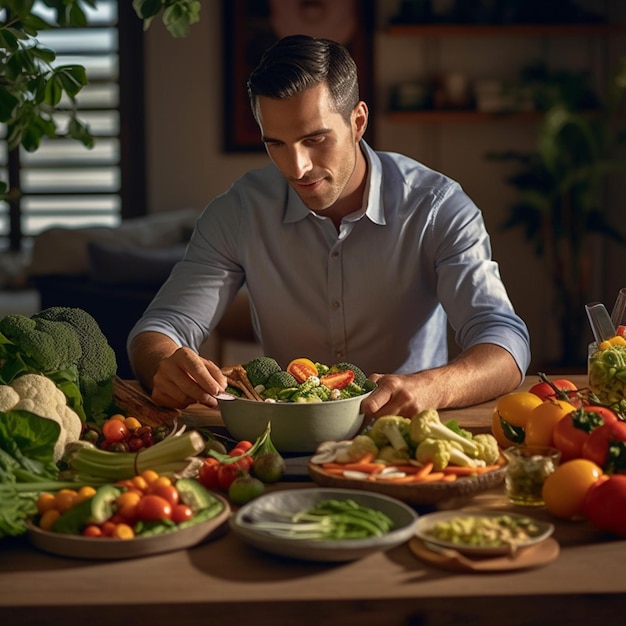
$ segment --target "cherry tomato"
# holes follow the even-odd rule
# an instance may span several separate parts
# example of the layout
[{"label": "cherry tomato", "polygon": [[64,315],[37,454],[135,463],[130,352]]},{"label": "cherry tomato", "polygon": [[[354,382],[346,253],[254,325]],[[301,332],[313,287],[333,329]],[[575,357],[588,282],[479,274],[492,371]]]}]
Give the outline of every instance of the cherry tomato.
[{"label": "cherry tomato", "polygon": [[204,463],[200,466],[198,478],[200,483],[207,489],[219,489],[218,471],[221,464],[218,460],[212,457],[208,457],[204,459]]},{"label": "cherry tomato", "polygon": [[170,484],[171,485],[159,485],[154,488],[150,490],[150,493],[161,497],[167,501],[172,507],[176,506],[179,502],[179,493],[174,485]]},{"label": "cherry tomato", "polygon": [[82,532],[82,536],[89,537],[93,538],[102,537],[103,535],[102,529],[98,526],[94,524],[90,524],[84,528]]},{"label": "cherry tomato", "polygon": [[116,419],[109,419],[102,424],[102,433],[106,440],[110,442],[120,442],[125,440],[129,436],[129,431],[122,420]]},{"label": "cherry tomato", "polygon": [[320,382],[327,387],[331,389],[343,389],[355,380],[354,372],[350,370],[344,370],[344,371],[328,374],[321,377]]},{"label": "cherry tomato", "polygon": [[[529,392],[535,394],[543,400],[549,399],[557,397],[555,390],[546,382],[540,382],[530,387]],[[577,391],[577,386],[571,381],[567,379],[557,379],[551,382],[556,388],[567,392],[572,391]]]},{"label": "cherry tomato", "polygon": [[246,452],[253,447],[253,443],[247,440],[241,440],[236,444],[235,448],[243,450],[243,452]]},{"label": "cherry tomato", "polygon": [[144,495],[136,505],[136,515],[139,520],[148,521],[155,521],[170,518],[172,513],[172,505],[166,500],[163,497],[152,494]]},{"label": "cherry tomato", "polygon": [[304,358],[298,358],[291,361],[287,367],[287,371],[300,383],[305,382],[309,377],[318,375],[318,371],[314,363],[310,359]]},{"label": "cherry tomato", "polygon": [[236,462],[228,464],[220,464],[218,471],[218,484],[220,489],[224,491],[228,490],[230,486],[237,477],[247,473],[247,463],[242,464],[241,460]]},{"label": "cherry tomato", "polygon": [[128,417],[127,417],[123,420],[125,425],[129,431],[132,431],[137,430],[142,427],[142,424],[137,418],[130,416]]},{"label": "cherry tomato", "polygon": [[172,513],[171,518],[174,523],[179,524],[186,521],[192,519],[193,515],[193,511],[189,505],[183,504],[178,504],[172,508]]}]

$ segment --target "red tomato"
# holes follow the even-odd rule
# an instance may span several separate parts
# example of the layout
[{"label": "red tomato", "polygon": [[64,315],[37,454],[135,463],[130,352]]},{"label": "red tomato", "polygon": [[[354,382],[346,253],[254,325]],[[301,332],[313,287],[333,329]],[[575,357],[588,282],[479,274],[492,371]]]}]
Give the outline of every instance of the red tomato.
[{"label": "red tomato", "polygon": [[607,422],[593,431],[589,436],[583,447],[583,456],[593,461],[601,467],[605,472],[610,474],[618,472],[624,469],[624,460],[626,457],[626,423],[619,420]]},{"label": "red tomato", "polygon": [[183,504],[176,504],[172,509],[172,513],[171,518],[174,523],[179,524],[186,521],[190,520],[193,516],[193,512],[190,506]]},{"label": "red tomato", "polygon": [[207,489],[219,489],[218,471],[221,464],[218,460],[212,457],[207,457],[200,468],[198,478],[199,482]]},{"label": "red tomato", "polygon": [[220,464],[218,471],[218,483],[220,490],[227,491],[232,483],[237,477],[248,473],[248,467],[247,462],[241,462],[244,460],[233,463],[225,464]]},{"label": "red tomato", "polygon": [[170,518],[172,513],[172,505],[162,497],[153,494],[149,494],[142,497],[140,501],[138,502],[135,510],[136,512],[137,519],[144,521],[156,521]]},{"label": "red tomato", "polygon": [[120,442],[125,440],[129,436],[129,431],[124,422],[117,419],[109,419],[102,424],[102,431],[103,435],[108,442]]},{"label": "red tomato", "polygon": [[179,502],[179,493],[174,485],[166,485],[162,484],[155,487],[150,493],[161,497],[167,501],[174,508]]},{"label": "red tomato", "polygon": [[590,488],[585,498],[583,511],[590,523],[601,530],[613,533],[622,536],[626,536],[626,475],[616,474],[608,477],[603,476]]},{"label": "red tomato", "polygon": [[243,452],[247,452],[249,449],[253,447],[253,443],[247,440],[243,440],[241,441],[240,441],[236,444],[235,448],[243,450]]},{"label": "red tomato", "polygon": [[310,360],[306,358],[298,358],[291,361],[287,367],[287,371],[300,383],[304,382],[311,376],[318,376],[318,371],[314,363]]},{"label": "red tomato", "polygon": [[342,389],[354,381],[354,373],[350,370],[345,370],[343,371],[325,375],[319,380],[322,384],[331,389]]},{"label": "red tomato", "polygon": [[232,457],[242,457],[235,463],[242,469],[248,471],[252,466],[254,462],[254,457],[245,450],[237,446],[232,450],[230,451],[229,456]]},{"label": "red tomato", "polygon": [[[529,391],[544,400],[556,397],[554,389],[546,382],[539,382],[531,387]],[[557,379],[550,382],[557,388],[566,391],[577,391],[576,385],[568,379]]]},{"label": "red tomato", "polygon": [[609,443],[612,436],[609,424],[604,424],[591,432],[584,443],[582,450],[582,454],[583,458],[593,461],[595,464],[604,469],[607,460]]},{"label": "red tomato", "polygon": [[606,407],[590,406],[585,406],[576,409],[555,424],[553,435],[554,446],[562,452],[561,460],[566,461],[571,459],[583,457],[583,447],[591,432],[605,423],[617,421],[617,415],[611,410]]}]

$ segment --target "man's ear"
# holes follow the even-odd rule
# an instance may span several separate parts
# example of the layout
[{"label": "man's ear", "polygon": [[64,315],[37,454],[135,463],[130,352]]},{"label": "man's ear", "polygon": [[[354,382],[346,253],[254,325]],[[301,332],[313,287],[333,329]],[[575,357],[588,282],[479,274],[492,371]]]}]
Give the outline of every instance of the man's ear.
[{"label": "man's ear", "polygon": [[365,102],[359,101],[352,113],[352,121],[355,137],[357,141],[360,141],[364,134],[367,128],[368,119],[369,113],[368,108]]}]

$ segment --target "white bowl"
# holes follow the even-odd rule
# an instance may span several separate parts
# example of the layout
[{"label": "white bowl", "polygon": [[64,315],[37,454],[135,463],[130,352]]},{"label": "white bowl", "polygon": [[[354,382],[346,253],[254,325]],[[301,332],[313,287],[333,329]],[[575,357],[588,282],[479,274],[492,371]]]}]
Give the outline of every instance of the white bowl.
[{"label": "white bowl", "polygon": [[232,400],[218,400],[223,422],[233,439],[255,441],[264,431],[268,422],[271,422],[271,440],[279,452],[313,453],[323,441],[338,441],[352,438],[361,431],[364,416],[360,409],[361,403],[371,392],[347,399],[313,403],[263,402],[239,398]]},{"label": "white bowl", "polygon": [[[282,556],[303,560],[336,562],[356,560],[378,551],[386,551],[407,541],[414,536],[418,515],[413,509],[401,502],[383,495],[354,490],[322,488],[324,489],[301,489],[277,491],[265,494],[240,508],[229,520],[231,529],[245,541],[260,550]],[[255,521],[267,521],[276,520],[276,516],[283,520],[282,514],[292,514],[309,508],[328,499],[345,500],[350,499],[361,505],[375,509],[389,516],[394,524],[394,528],[383,536],[358,539],[324,540],[278,537],[255,527]]]}]

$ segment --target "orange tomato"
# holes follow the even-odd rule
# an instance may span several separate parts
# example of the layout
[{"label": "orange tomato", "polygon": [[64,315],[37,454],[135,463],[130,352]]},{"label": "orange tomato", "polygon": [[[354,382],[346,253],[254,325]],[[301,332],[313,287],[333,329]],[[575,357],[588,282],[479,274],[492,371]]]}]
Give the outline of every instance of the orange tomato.
[{"label": "orange tomato", "polygon": [[560,400],[546,400],[532,410],[529,415],[525,427],[525,439],[524,443],[529,446],[554,446],[553,434],[556,423],[573,411],[575,407],[568,402]]},{"label": "orange tomato", "polygon": [[38,514],[43,515],[47,511],[56,508],[56,499],[54,494],[46,492],[42,492],[38,497],[36,503],[36,507]]},{"label": "orange tomato", "polygon": [[542,496],[547,510],[556,517],[567,519],[583,517],[585,499],[588,491],[603,474],[602,469],[594,463],[586,459],[573,459],[558,466],[553,473],[548,476],[542,488]]},{"label": "orange tomato", "polygon": [[513,426],[520,427],[524,427],[531,412],[543,402],[539,397],[529,392],[521,391],[516,392],[512,392],[502,397],[497,401],[496,410],[502,419]]},{"label": "orange tomato", "polygon": [[71,489],[61,489],[56,493],[55,498],[55,508],[61,513],[62,513],[72,508],[77,503],[78,499],[78,491]]},{"label": "orange tomato", "polygon": [[311,376],[317,376],[318,372],[317,368],[311,360],[307,358],[298,358],[291,361],[287,367],[287,371],[300,383],[304,382]]}]

